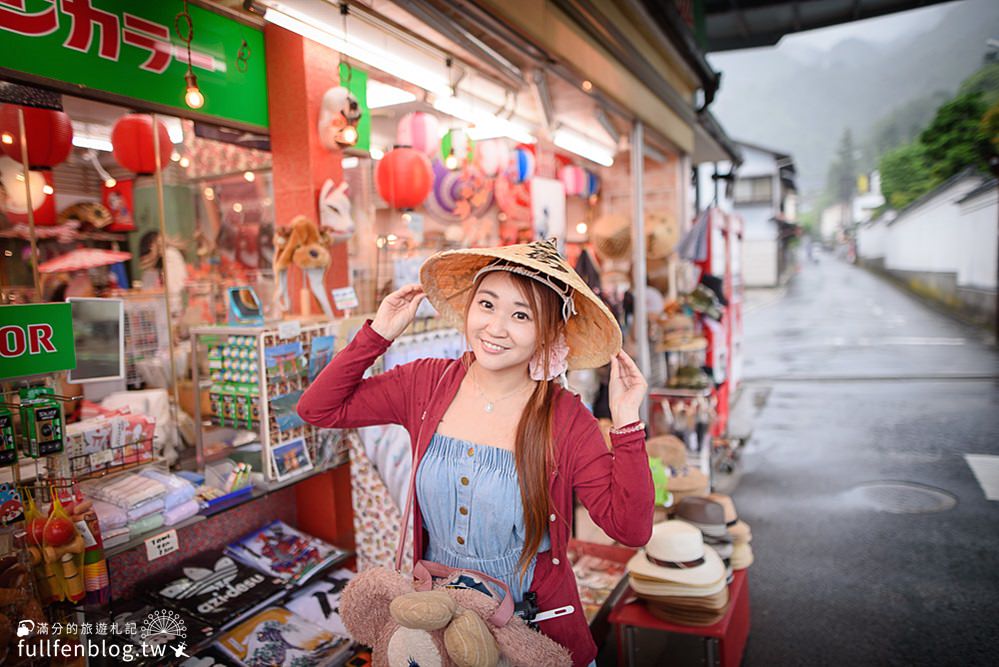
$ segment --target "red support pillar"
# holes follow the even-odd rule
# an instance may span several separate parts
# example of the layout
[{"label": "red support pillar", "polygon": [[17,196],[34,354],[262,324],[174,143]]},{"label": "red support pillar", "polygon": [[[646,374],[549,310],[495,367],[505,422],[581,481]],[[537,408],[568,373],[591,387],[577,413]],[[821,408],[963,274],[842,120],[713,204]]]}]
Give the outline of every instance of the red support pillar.
[{"label": "red support pillar", "polygon": [[[337,53],[319,44],[272,24],[267,24],[264,31],[267,56],[269,109],[273,167],[275,223],[288,226],[296,215],[304,215],[318,222],[318,195],[325,180],[330,177],[338,184],[343,178],[341,151],[328,151],[320,142],[317,129],[321,99],[326,90],[339,84]],[[349,466],[345,465],[301,483],[296,487],[298,526],[303,530],[342,547],[354,548],[354,537]],[[332,265],[325,276],[327,289],[349,285],[348,253],[346,244],[341,242],[331,247]],[[298,311],[298,295],[303,281],[299,271],[293,267],[289,272],[289,291],[294,311]],[[312,313],[322,313],[321,308],[313,297]]]},{"label": "red support pillar", "polygon": [[[326,90],[339,84],[338,68],[339,56],[333,50],[272,24],[267,24],[264,29],[268,74],[267,78],[273,169],[275,223],[287,226],[297,215],[304,215],[318,222],[318,195],[324,181],[329,177],[337,184],[343,179],[342,151],[328,151],[320,142],[317,130],[321,99]],[[326,275],[327,289],[349,285],[348,253],[346,243],[340,242],[331,247],[332,264]],[[289,270],[289,292],[295,313],[299,310],[299,291],[302,285],[302,276],[296,267]],[[313,298],[312,313],[322,313],[318,303]]]}]

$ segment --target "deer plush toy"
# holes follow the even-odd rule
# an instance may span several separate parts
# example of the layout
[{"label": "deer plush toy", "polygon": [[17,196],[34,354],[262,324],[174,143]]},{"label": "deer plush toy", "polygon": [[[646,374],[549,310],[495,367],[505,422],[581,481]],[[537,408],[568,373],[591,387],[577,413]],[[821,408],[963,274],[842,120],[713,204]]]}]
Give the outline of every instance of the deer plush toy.
[{"label": "deer plush toy", "polygon": [[290,310],[290,298],[288,292],[288,268],[293,264],[301,269],[306,277],[310,288],[328,318],[333,319],[333,311],[323,283],[324,274],[331,262],[331,257],[327,248],[331,241],[328,235],[312,220],[304,216],[297,216],[289,226],[278,226],[275,233],[275,248],[274,271],[278,281],[278,289],[276,295],[278,306],[284,311]]}]

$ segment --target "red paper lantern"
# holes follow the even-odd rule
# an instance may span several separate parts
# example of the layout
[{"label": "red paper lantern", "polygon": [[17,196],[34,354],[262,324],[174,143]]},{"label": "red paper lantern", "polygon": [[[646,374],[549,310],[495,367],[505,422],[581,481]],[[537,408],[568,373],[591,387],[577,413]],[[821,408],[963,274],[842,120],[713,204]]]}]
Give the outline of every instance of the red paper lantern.
[{"label": "red paper lantern", "polygon": [[409,209],[417,207],[424,201],[431,190],[433,183],[432,171],[429,159],[422,153],[412,148],[400,147],[389,151],[379,162],[375,172],[377,190],[382,198],[392,206],[399,209]]},{"label": "red paper lantern", "polygon": [[[138,174],[151,174],[155,172],[154,139],[152,129],[152,116],[144,114],[130,114],[122,117],[115,123],[111,136],[114,157],[121,166]],[[157,121],[159,140],[160,165],[164,169],[169,166],[173,146],[164,123]]]},{"label": "red paper lantern", "polygon": [[[22,160],[19,123],[17,109],[23,109],[24,115],[25,131],[28,147],[28,162],[30,168],[51,168],[64,161],[68,156],[72,148],[73,128],[69,117],[65,112],[8,104],[3,104],[0,110],[0,133],[5,137],[0,146],[6,154],[19,162]],[[8,135],[11,142],[6,144]]]}]

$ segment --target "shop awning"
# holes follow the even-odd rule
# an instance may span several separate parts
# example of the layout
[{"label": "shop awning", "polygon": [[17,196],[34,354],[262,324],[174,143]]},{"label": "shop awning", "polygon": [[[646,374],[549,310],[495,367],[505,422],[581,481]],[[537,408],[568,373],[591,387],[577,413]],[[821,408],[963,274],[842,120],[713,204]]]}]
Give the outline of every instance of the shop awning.
[{"label": "shop awning", "polygon": [[[694,22],[698,40],[707,51],[713,52],[774,45],[786,34],[815,29],[942,3],[950,0],[703,0],[699,3],[689,3],[689,14],[694,14],[693,5],[700,4],[701,17],[684,17]],[[660,5],[673,0],[645,0],[648,5]]]},{"label": "shop awning", "polygon": [[42,263],[38,267],[38,272],[47,274],[80,271],[115,264],[132,258],[130,252],[90,248],[79,248],[64,255]]}]

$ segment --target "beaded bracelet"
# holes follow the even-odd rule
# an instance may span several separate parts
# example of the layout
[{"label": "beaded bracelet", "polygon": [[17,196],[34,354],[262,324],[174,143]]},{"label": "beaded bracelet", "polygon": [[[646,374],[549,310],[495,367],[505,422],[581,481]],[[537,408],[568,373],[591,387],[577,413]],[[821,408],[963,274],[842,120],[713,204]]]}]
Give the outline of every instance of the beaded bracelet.
[{"label": "beaded bracelet", "polygon": [[645,430],[646,426],[643,421],[637,421],[620,428],[621,429],[613,428],[610,429],[610,433],[614,435],[625,435]]}]

